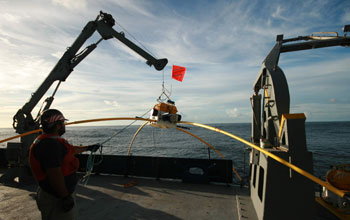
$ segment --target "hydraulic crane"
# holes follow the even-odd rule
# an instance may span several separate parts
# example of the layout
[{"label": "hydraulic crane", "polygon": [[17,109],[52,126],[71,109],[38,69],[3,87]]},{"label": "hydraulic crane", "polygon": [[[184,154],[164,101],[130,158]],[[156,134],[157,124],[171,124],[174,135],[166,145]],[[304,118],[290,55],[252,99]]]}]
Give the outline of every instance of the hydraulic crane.
[{"label": "hydraulic crane", "polygon": [[[77,65],[95,49],[101,41],[115,38],[144,58],[149,66],[153,66],[156,70],[160,71],[167,65],[168,61],[166,58],[161,59],[157,59],[125,37],[125,33],[114,30],[115,21],[112,15],[100,11],[100,13],[95,20],[87,23],[80,34],[71,46],[66,51],[46,78],[38,88],[32,95],[27,103],[25,103],[23,107],[17,111],[13,118],[13,126],[17,133],[21,134],[30,131],[34,130],[39,128],[39,117],[41,112],[47,109],[49,109],[54,99],[54,96],[61,82],[66,80],[67,78]],[[27,166],[28,160],[27,161],[28,150],[31,144],[37,135],[35,134],[22,137],[20,143],[8,143],[7,150],[7,158],[16,166]],[[42,107],[34,119],[31,112],[55,81],[59,81],[52,95],[45,100]],[[84,44],[96,31],[102,36],[97,42],[90,45],[79,52],[80,49]]]},{"label": "hydraulic crane", "polygon": [[[13,126],[19,134],[38,128],[38,123],[37,118],[34,119],[31,114],[33,109],[48,90],[55,81],[59,81],[59,83],[66,80],[70,74],[79,63],[93,51],[102,40],[107,40],[114,37],[136,52],[141,56],[146,59],[149,66],[154,66],[156,70],[162,70],[167,64],[167,59],[157,59],[142,49],[126,38],[124,32],[118,32],[112,28],[114,26],[115,22],[114,18],[110,15],[101,11],[95,21],[88,22],[74,43],[70,46],[44,81],[36,91],[32,95],[29,101],[20,109],[18,111],[14,117]],[[95,43],[88,46],[78,54],[78,52],[88,38],[89,39],[95,31],[98,31],[102,38]],[[43,110],[48,109],[53,101],[53,97],[59,85],[58,85],[53,95],[45,100],[46,103]]]}]

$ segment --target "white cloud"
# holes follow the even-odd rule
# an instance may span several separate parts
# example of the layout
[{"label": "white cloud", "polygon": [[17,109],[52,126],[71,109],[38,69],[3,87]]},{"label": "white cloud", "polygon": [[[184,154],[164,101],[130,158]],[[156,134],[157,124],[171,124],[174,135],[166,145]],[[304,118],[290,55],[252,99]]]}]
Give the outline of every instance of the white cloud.
[{"label": "white cloud", "polygon": [[[7,127],[13,115],[28,99],[53,68],[66,50],[81,32],[87,22],[95,19],[100,9],[109,13],[154,54],[159,58],[169,58],[169,64],[164,71],[167,89],[172,85],[172,96],[181,112],[189,119],[204,122],[249,122],[251,116],[249,98],[252,92],[252,86],[260,68],[261,63],[273,46],[276,34],[284,34],[286,38],[309,34],[315,31],[331,30],[339,19],[348,20],[349,13],[344,14],[341,6],[332,8],[332,13],[326,12],[331,1],[325,1],[317,5],[313,0],[299,3],[274,1],[264,4],[260,1],[214,1],[199,5],[188,0],[181,6],[163,0],[153,4],[142,0],[100,1],[40,1],[18,1],[0,1],[0,92],[3,105],[0,121]],[[100,43],[98,47],[78,65],[57,92],[53,107],[62,109],[71,120],[77,120],[107,116],[120,116],[141,115],[153,106],[161,91],[162,72],[158,72],[144,64],[145,60],[115,39],[111,39]],[[292,107],[297,106],[300,112],[309,112],[313,116],[318,114],[316,110],[299,104],[303,102],[335,106],[342,103],[345,107],[349,100],[341,96],[350,92],[345,82],[349,82],[349,63],[348,48],[330,50],[322,49],[281,55],[280,64],[285,73],[290,86]],[[187,72],[183,83],[170,80],[171,64],[186,66]],[[341,120],[348,119],[342,108],[333,110],[334,116]],[[87,43],[95,42],[100,37],[97,33]],[[136,43],[130,34],[126,33],[127,38]],[[328,15],[332,14],[342,14],[337,18]],[[45,98],[53,92],[51,87]],[[116,24],[115,29],[121,31],[120,27]],[[331,103],[332,98],[337,102]]]},{"label": "white cloud", "polygon": [[281,14],[285,13],[286,10],[284,8],[283,9],[281,5],[277,5],[275,12],[271,14],[273,15],[270,15],[274,18],[281,19],[286,21],[289,19],[285,17]]},{"label": "white cloud", "polygon": [[73,10],[77,9],[82,10],[85,8],[86,8],[86,0],[73,0],[75,1],[69,0],[52,0],[52,3],[55,5],[59,5],[71,10]]},{"label": "white cloud", "polygon": [[[349,113],[350,104],[341,104],[333,103],[329,104],[329,103],[324,104],[314,103],[307,103],[305,104],[301,104],[295,105],[291,107],[291,112],[294,113],[298,113],[305,112],[307,117],[307,121],[338,121],[339,116],[340,117],[345,121],[349,121],[350,119],[350,111]],[[329,114],[329,112],[333,112],[332,114]],[[333,113],[338,112],[335,114]]]},{"label": "white cloud", "polygon": [[120,106],[118,102],[113,100],[113,101],[108,100],[104,100],[104,103],[107,105],[109,105],[113,107],[118,108]]},{"label": "white cloud", "polygon": [[131,0],[120,0],[115,2],[117,4],[125,9],[130,11],[134,14],[135,12],[144,16],[150,17],[154,17],[154,15],[150,12],[148,8],[152,5],[153,7],[153,4],[149,4],[149,2],[147,2],[135,0],[129,1]]},{"label": "white cloud", "polygon": [[0,37],[0,41],[5,44],[11,47],[15,47],[16,45],[12,43],[11,42],[8,38],[2,37]]},{"label": "white cloud", "polygon": [[236,118],[240,117],[241,114],[239,113],[238,108],[234,107],[236,108],[226,110],[226,115],[227,113],[228,117],[232,118]]},{"label": "white cloud", "polygon": [[21,18],[20,16],[8,13],[4,13],[6,14],[2,14],[0,17],[6,21],[9,22],[16,24],[20,22]]},{"label": "white cloud", "polygon": [[345,11],[343,16],[342,21],[344,24],[348,24],[350,21],[350,10],[346,11]]}]

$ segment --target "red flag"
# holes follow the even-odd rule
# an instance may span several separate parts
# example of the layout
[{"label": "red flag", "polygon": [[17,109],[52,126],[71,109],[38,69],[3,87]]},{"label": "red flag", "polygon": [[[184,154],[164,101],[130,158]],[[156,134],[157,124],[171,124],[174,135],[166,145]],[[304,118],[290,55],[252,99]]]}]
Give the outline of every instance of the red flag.
[{"label": "red flag", "polygon": [[181,82],[182,82],[183,79],[185,74],[186,68],[184,67],[173,65],[172,76],[172,78]]}]

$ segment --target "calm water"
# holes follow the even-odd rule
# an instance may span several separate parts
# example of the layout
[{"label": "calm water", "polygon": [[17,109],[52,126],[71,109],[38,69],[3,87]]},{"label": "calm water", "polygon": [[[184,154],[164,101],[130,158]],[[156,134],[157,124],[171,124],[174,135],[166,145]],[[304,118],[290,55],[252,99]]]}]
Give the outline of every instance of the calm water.
[{"label": "calm water", "polygon": [[[309,151],[313,152],[314,162],[314,174],[319,177],[323,177],[332,164],[350,163],[350,122],[307,122],[306,126],[307,144]],[[197,158],[208,158],[208,153],[207,146],[198,140],[187,134],[175,129],[163,129],[146,126],[141,131],[136,138],[132,146],[132,155]],[[103,142],[116,133],[119,132],[113,139],[104,144],[103,153],[110,154],[127,155],[128,149],[133,136],[139,126],[134,124],[127,129],[122,129],[126,126],[100,127],[67,127],[67,131],[64,137],[71,143],[77,145],[81,144],[85,145]],[[248,156],[247,147],[243,144],[222,134],[211,131],[201,128],[190,126],[190,132],[203,139],[217,149],[227,158],[233,160],[233,165],[243,177],[248,173]],[[211,124],[213,126],[236,135],[249,141],[250,136],[250,124],[246,123],[239,123],[235,124]],[[13,129],[0,129],[0,140],[15,135]],[[217,153],[212,150],[210,152],[211,158],[221,158]],[[6,143],[1,143],[0,147],[6,147]]]}]

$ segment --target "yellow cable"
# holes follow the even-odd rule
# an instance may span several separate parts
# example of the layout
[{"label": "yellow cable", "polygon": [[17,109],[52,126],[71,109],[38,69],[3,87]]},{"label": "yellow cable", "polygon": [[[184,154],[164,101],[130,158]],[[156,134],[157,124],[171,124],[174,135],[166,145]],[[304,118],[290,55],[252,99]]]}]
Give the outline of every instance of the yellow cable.
[{"label": "yellow cable", "polygon": [[[345,193],[341,190],[338,189],[327,182],[323,181],[309,173],[279,157],[253,144],[239,137],[227,132],[217,128],[210,126],[198,123],[182,121],[178,123],[187,124],[200,127],[220,133],[224,134],[241,142],[263,153],[295,171],[316,183],[325,187],[340,197],[344,197]],[[156,120],[141,118],[119,117],[121,118],[103,118],[86,120],[71,122],[67,123],[66,125],[78,124],[85,123],[102,121],[119,120],[138,120],[149,121],[151,122]],[[35,130],[11,137],[0,141],[0,143],[13,139],[31,134],[40,132],[42,130],[40,129]]]},{"label": "yellow cable", "polygon": [[[137,118],[123,117],[120,117],[116,118],[105,118],[93,119],[85,120],[70,122],[66,123],[66,125],[80,124],[85,123],[97,122],[102,121],[120,120],[140,120],[144,121],[155,122],[155,120],[148,119],[144,118],[140,118],[136,117]],[[18,138],[32,134],[41,132],[43,130],[41,129],[38,129],[31,131],[21,134],[11,137],[1,140],[0,139],[0,143],[6,142],[13,139]]]},{"label": "yellow cable", "polygon": [[224,160],[225,158],[218,150],[208,143],[202,139],[192,133],[189,132],[185,130],[178,127],[176,127],[176,129],[181,131],[194,137],[208,146],[218,153]]},{"label": "yellow cable", "polygon": [[129,146],[128,152],[128,156],[130,156],[132,146],[135,139],[138,134],[144,126],[148,123],[150,122],[148,121],[145,122],[145,123],[141,125],[137,131],[135,133]]},{"label": "yellow cable", "polygon": [[97,122],[103,121],[120,120],[138,120],[145,121],[154,122],[157,120],[153,120],[144,118],[135,117],[137,118],[125,117],[119,117],[115,118],[101,118],[95,119],[83,120],[79,121],[71,122],[66,123],[66,125],[80,124],[84,123]]},{"label": "yellow cable", "polygon": [[6,142],[13,139],[18,138],[32,134],[41,132],[43,130],[41,129],[38,129],[31,131],[21,134],[11,137],[1,140],[0,139],[0,143]]},{"label": "yellow cable", "polygon": [[214,127],[198,123],[182,121],[183,122],[178,122],[180,123],[192,125],[200,127],[220,133],[224,134],[237,140],[263,153],[277,161],[290,168],[309,179],[325,187],[337,195],[341,197],[344,197],[345,193],[341,190],[338,189],[327,182],[323,181],[309,173],[279,157],[243,139],[230,133],[224,131]]},{"label": "yellow cable", "polygon": [[[224,159],[226,158],[218,151],[218,150],[208,143],[202,139],[195,135],[185,130],[178,127],[176,127],[176,129],[188,134],[198,139],[199,140],[204,143],[215,151]],[[137,131],[135,133],[129,146],[128,152],[128,156],[130,156],[132,146],[136,137],[141,130],[146,124],[147,126],[148,121],[145,122],[145,123],[141,125]],[[242,180],[242,179],[238,173],[233,167],[232,169],[240,180],[241,182]]]},{"label": "yellow cable", "polygon": [[[225,159],[225,158],[218,150],[208,143],[202,139],[192,133],[189,132],[185,130],[178,127],[176,127],[176,129],[188,134],[194,137],[204,143],[215,151],[224,159]],[[242,178],[241,177],[236,170],[232,167],[232,169],[240,180],[241,182],[242,180]]]}]

